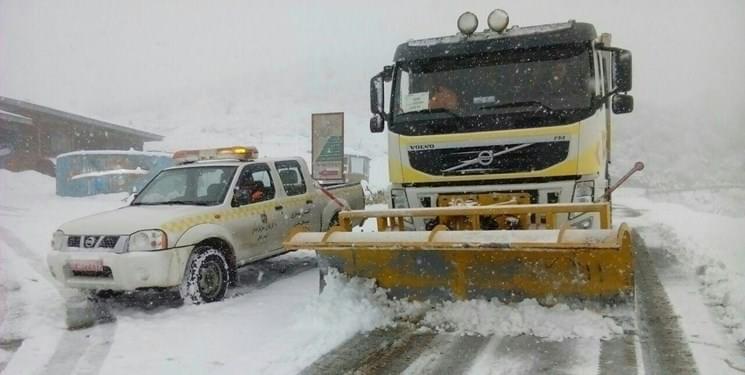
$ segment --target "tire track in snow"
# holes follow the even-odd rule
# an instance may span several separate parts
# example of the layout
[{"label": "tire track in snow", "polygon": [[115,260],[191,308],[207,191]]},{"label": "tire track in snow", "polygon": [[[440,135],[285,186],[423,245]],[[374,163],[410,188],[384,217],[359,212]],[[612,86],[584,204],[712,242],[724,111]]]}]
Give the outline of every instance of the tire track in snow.
[{"label": "tire track in snow", "polygon": [[538,337],[526,335],[518,336],[492,336],[475,359],[468,373],[474,374],[566,374],[587,373],[597,369],[599,340],[595,339],[566,339],[562,341],[546,341]]},{"label": "tire track in snow", "polygon": [[643,240],[637,231],[633,231],[632,236],[635,252],[636,285],[639,335],[643,351],[645,372],[652,374],[698,374],[697,366],[669,299],[664,288],[659,279],[652,259]]},{"label": "tire track in snow", "polygon": [[[56,375],[72,374],[81,363],[77,373],[86,374],[97,374],[108,354],[117,325],[113,322],[83,330],[73,331],[65,330],[55,349],[54,353],[45,367],[44,373]],[[70,294],[62,290],[48,272],[45,261],[41,259],[8,229],[0,226],[0,238],[19,256],[25,259],[31,268],[54,287],[63,298],[67,299]]]}]

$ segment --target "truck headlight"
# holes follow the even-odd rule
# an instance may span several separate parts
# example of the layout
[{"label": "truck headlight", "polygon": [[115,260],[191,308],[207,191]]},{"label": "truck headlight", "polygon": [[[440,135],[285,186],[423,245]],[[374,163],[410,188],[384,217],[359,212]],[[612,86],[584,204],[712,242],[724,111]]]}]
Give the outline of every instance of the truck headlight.
[{"label": "truck headlight", "polygon": [[391,198],[391,208],[409,208],[408,202],[406,196],[405,190],[403,189],[394,188],[390,190]]},{"label": "truck headlight", "polygon": [[128,247],[128,251],[146,251],[159,250],[167,248],[167,235],[163,231],[154,229],[152,230],[146,230],[135,232],[129,236]]},{"label": "truck headlight", "polygon": [[51,244],[53,250],[58,251],[62,250],[64,246],[66,238],[65,234],[62,230],[58,230],[53,233]]},{"label": "truck headlight", "polygon": [[572,202],[576,203],[592,203],[594,200],[594,181],[580,181],[575,184]]}]

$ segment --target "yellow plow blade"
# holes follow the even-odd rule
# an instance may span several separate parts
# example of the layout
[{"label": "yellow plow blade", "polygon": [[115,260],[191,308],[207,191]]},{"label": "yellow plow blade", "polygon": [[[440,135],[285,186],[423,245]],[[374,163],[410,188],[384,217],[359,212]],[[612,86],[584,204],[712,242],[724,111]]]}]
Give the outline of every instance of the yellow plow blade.
[{"label": "yellow plow blade", "polygon": [[[486,298],[498,298],[504,301],[516,301],[528,298],[551,301],[577,300],[621,300],[633,296],[634,279],[630,232],[626,224],[610,229],[609,205],[605,204],[582,204],[556,205],[552,204],[482,207],[343,212],[340,216],[341,225],[325,233],[296,233],[284,244],[287,249],[316,249],[322,274],[332,267],[347,275],[375,279],[380,287],[388,289],[390,297],[438,300]],[[520,230],[451,230],[442,224],[429,231],[401,231],[400,219],[407,217],[459,217],[454,222],[467,226],[485,215],[528,214],[533,218],[544,217],[534,229]],[[595,213],[600,215],[601,229],[555,229],[545,223],[556,223],[556,215],[569,213]],[[351,222],[362,217],[378,217],[378,232],[351,232]]]}]

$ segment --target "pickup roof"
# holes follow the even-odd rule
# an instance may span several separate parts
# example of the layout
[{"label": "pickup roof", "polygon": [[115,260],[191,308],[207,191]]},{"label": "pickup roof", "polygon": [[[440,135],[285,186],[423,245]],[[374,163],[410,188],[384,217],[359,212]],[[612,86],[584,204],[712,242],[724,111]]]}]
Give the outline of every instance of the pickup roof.
[{"label": "pickup roof", "polygon": [[127,291],[145,288],[179,288],[182,296],[196,303],[217,301],[224,297],[228,284],[234,280],[237,267],[286,252],[281,243],[289,233],[297,230],[324,231],[336,221],[338,212],[344,209],[364,209],[364,197],[360,184],[351,184],[322,188],[311,178],[304,160],[300,158],[277,159],[197,161],[163,170],[150,181],[128,206],[71,221],[62,225],[53,237],[53,248],[47,258],[52,275],[68,287],[97,291],[104,290]]}]

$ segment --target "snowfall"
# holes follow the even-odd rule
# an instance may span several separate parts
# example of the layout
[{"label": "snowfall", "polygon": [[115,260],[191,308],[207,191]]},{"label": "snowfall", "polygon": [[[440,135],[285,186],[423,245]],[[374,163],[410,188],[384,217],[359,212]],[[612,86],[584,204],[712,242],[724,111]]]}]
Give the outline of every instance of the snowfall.
[{"label": "snowfall", "polygon": [[[322,293],[318,293],[318,275],[312,251],[297,251],[262,263],[255,271],[241,274],[242,279],[256,277],[256,287],[249,279],[241,292],[218,304],[171,306],[117,306],[115,320],[79,330],[67,330],[65,300],[76,299],[76,291],[66,290],[50,278],[45,261],[52,231],[66,220],[126,205],[126,193],[80,198],[64,198],[55,195],[53,179],[34,172],[13,173],[0,169],[0,343],[21,343],[15,351],[0,350],[0,362],[6,374],[59,373],[149,374],[178,373],[257,373],[290,374],[298,371],[355,334],[398,324],[410,317],[424,314],[420,321],[421,329],[458,335],[475,334],[502,336],[529,334],[552,342],[572,338],[606,339],[624,331],[614,320],[596,311],[575,309],[562,305],[549,308],[530,300],[509,306],[495,301],[452,302],[438,305],[389,300],[371,280],[349,279],[333,273]],[[732,204],[742,204],[743,190],[731,190],[726,194],[703,191],[656,194],[641,188],[622,190],[613,197],[618,210],[617,219],[639,228],[648,246],[665,246],[686,264],[695,278],[686,281],[662,280],[700,366],[715,373],[731,371],[742,359],[730,357],[735,347],[745,344],[745,233],[745,217],[731,215]],[[630,208],[641,214],[623,217],[623,212]],[[593,372],[592,359],[581,372]],[[277,273],[273,264],[289,269]],[[262,278],[271,276],[272,280],[262,283]]]}]

